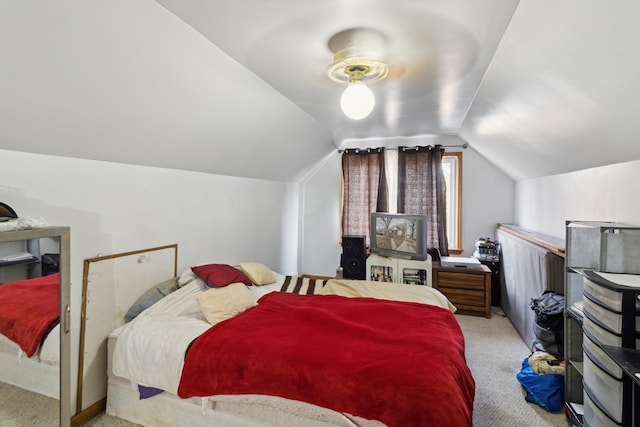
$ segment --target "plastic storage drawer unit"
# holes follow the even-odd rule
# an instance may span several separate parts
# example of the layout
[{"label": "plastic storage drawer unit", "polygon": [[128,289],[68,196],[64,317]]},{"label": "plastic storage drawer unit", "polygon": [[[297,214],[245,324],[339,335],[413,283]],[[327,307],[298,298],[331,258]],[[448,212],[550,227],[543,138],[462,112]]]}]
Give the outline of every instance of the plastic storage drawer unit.
[{"label": "plastic storage drawer unit", "polygon": [[[610,331],[616,334],[621,334],[623,325],[623,317],[622,313],[616,312],[603,307],[592,301],[589,296],[585,294],[585,297],[583,301],[583,307],[584,313],[592,319],[596,319]],[[640,317],[635,316],[635,330],[640,330]]]},{"label": "plastic storage drawer unit", "polygon": [[592,281],[585,277],[584,280],[584,284],[583,293],[589,298],[595,301],[599,301],[600,304],[616,312],[620,312],[622,309],[622,293],[614,290],[608,289]]},{"label": "plastic storage drawer unit", "polygon": [[622,338],[618,335],[614,334],[603,328],[585,316],[583,320],[583,328],[585,332],[589,335],[596,344],[601,345],[608,345],[618,347],[622,346]]},{"label": "plastic storage drawer unit", "polygon": [[622,424],[617,423],[610,419],[605,413],[600,410],[597,406],[590,398],[587,391],[585,391],[584,396],[584,416],[583,421],[585,427],[615,427],[622,426]]},{"label": "plastic storage drawer unit", "polygon": [[599,346],[591,340],[591,338],[585,333],[583,337],[583,352],[588,355],[591,360],[595,362],[609,374],[617,378],[622,378],[623,372],[622,368]]},{"label": "plastic storage drawer unit", "polygon": [[623,386],[622,380],[611,376],[602,370],[587,356],[584,360],[584,381],[593,397],[593,400],[601,405],[601,409],[607,414],[617,423],[622,423],[622,408]]},{"label": "plastic storage drawer unit", "polygon": [[[634,274],[615,274],[593,271],[585,271],[583,278],[583,293],[593,301],[597,301],[599,305],[616,312],[623,312],[624,290],[637,288],[640,292],[640,275]],[[636,313],[640,311],[640,300],[635,299],[634,304]]]}]

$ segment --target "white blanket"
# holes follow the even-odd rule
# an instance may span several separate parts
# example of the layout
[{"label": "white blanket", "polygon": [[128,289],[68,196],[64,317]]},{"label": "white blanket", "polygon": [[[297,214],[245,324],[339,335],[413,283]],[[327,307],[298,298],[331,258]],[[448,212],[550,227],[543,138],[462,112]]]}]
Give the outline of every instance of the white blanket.
[{"label": "white blanket", "polygon": [[[203,316],[194,295],[208,290],[203,281],[187,272],[181,275],[180,282],[183,287],[165,297],[143,312],[132,321],[111,332],[110,337],[118,337],[113,353],[113,373],[134,383],[157,388],[176,394],[184,361],[185,352],[189,344],[211,326]],[[276,284],[248,287],[257,299],[267,293],[279,290],[286,276],[276,274]]]},{"label": "white blanket", "polygon": [[16,219],[0,222],[0,232],[9,231],[15,231],[29,229],[37,229],[46,227],[47,223],[44,219],[40,218],[18,218]]},{"label": "white blanket", "polygon": [[176,394],[183,364],[185,350],[191,341],[200,335],[211,326],[202,317],[194,295],[203,291],[202,281],[192,281],[185,286],[170,294],[139,315],[132,321],[115,330],[111,335],[118,337],[114,350],[113,365],[114,374],[128,379],[135,383],[166,390]]}]

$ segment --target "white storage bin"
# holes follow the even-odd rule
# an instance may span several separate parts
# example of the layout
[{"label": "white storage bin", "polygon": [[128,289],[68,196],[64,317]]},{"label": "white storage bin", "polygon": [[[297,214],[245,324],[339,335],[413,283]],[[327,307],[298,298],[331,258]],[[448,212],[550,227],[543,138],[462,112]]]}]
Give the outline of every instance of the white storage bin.
[{"label": "white storage bin", "polygon": [[589,335],[596,344],[603,345],[608,345],[618,347],[622,347],[622,338],[606,330],[593,322],[585,316],[583,319],[583,329],[585,333]]},{"label": "white storage bin", "polygon": [[573,222],[568,224],[566,229],[568,246],[573,250],[567,251],[566,258],[567,265],[580,268],[599,268],[600,256],[600,226],[608,226],[612,223],[598,222]]},{"label": "white storage bin", "polygon": [[618,223],[608,222],[578,221],[567,224],[567,243],[572,249],[567,252],[566,259],[567,265],[577,268],[597,269],[614,273],[623,273],[640,274],[640,265],[637,261],[640,257],[640,228]]},{"label": "white storage bin", "polygon": [[610,232],[604,233],[603,245],[605,249],[603,263],[601,267],[602,271],[613,273],[640,274],[640,263],[636,260],[640,259],[640,230],[636,229],[619,229],[612,233]]},{"label": "white storage bin", "polygon": [[585,277],[583,291],[585,295],[595,301],[599,301],[600,304],[614,311],[618,312],[622,312],[622,293],[604,287],[592,281]]},{"label": "white storage bin", "polygon": [[616,378],[622,379],[623,371],[621,367],[600,347],[590,339],[588,335],[584,333],[583,338],[583,348],[586,354],[607,372]]},{"label": "white storage bin", "polygon": [[622,412],[623,382],[620,380],[612,377],[602,370],[585,354],[584,363],[584,375],[583,379],[585,387],[587,388],[595,401],[602,405],[602,409],[606,414],[610,415],[616,423],[622,423]]},{"label": "white storage bin", "polygon": [[623,425],[616,423],[612,420],[604,413],[599,409],[595,403],[591,400],[586,391],[584,394],[584,416],[583,420],[585,426],[592,427],[615,427]]},{"label": "white storage bin", "polygon": [[610,331],[616,334],[622,334],[622,327],[623,319],[622,315],[602,307],[593,302],[586,296],[583,301],[583,309],[586,315],[590,316],[591,319],[595,319],[605,326]]}]

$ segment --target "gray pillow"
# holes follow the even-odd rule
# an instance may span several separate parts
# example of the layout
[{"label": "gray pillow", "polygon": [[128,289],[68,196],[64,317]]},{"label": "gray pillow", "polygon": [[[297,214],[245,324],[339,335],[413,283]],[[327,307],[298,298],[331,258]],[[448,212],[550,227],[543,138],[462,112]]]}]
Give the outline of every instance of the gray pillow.
[{"label": "gray pillow", "polygon": [[129,322],[139,315],[143,311],[154,304],[165,296],[178,289],[177,282],[177,278],[173,278],[160,283],[146,291],[143,295],[139,297],[136,301],[130,308],[124,317],[125,322]]}]

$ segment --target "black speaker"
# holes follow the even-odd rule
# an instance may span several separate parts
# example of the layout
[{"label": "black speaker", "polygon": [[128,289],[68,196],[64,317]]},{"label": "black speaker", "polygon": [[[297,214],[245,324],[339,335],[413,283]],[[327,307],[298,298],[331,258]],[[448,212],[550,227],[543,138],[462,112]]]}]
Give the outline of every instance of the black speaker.
[{"label": "black speaker", "polygon": [[343,236],[342,241],[343,254],[342,258],[343,276],[345,278],[351,279],[366,280],[366,241],[365,236]]}]

